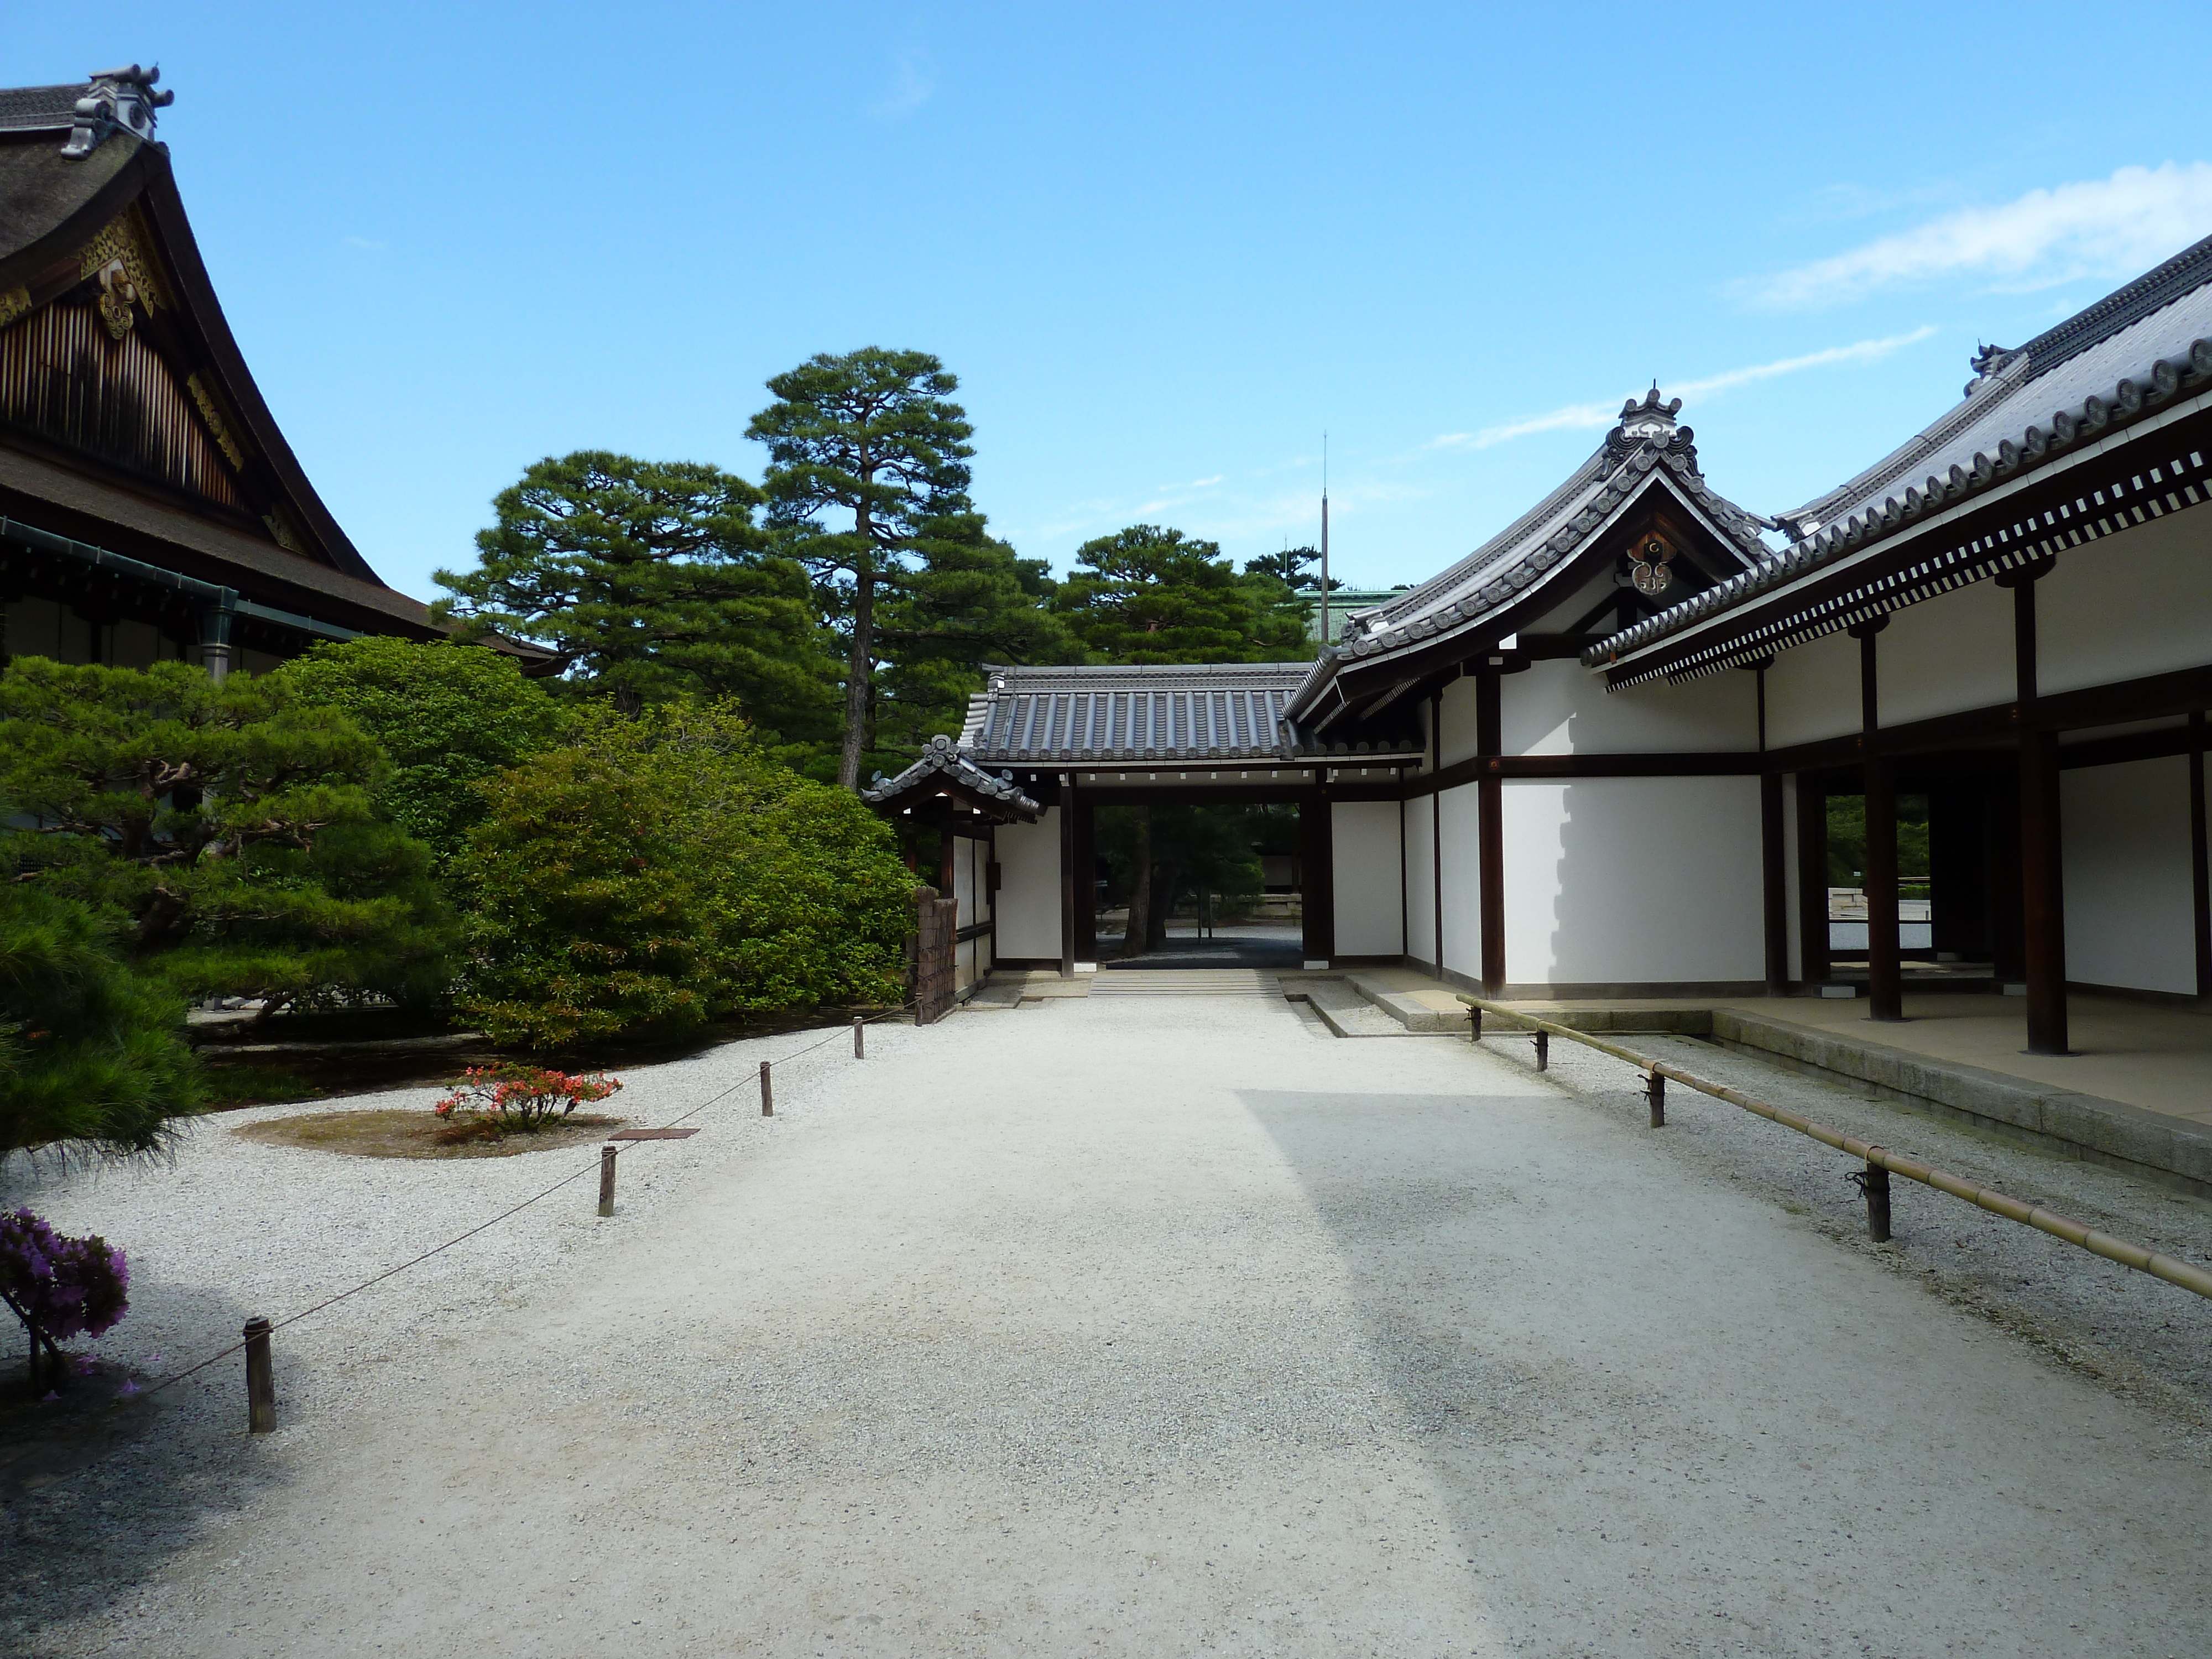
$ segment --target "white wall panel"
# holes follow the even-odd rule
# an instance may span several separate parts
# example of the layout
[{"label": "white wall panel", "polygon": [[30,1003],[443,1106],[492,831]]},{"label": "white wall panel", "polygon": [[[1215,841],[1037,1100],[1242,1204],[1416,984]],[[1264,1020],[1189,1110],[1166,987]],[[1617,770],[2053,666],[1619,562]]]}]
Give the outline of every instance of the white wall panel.
[{"label": "white wall panel", "polygon": [[1767,675],[1768,744],[1776,748],[1861,731],[1863,725],[1859,682],[1859,643],[1840,630],[1778,653]]},{"label": "white wall panel", "polygon": [[2045,695],[2212,663],[2212,506],[2199,506],[2057,555],[2054,569],[2037,584],[2038,689]]},{"label": "white wall panel", "polygon": [[1404,854],[1406,954],[1421,961],[1432,963],[1435,953],[1435,900],[1432,816],[1435,796],[1411,798],[1404,805]]},{"label": "white wall panel", "polygon": [[1443,688],[1441,702],[1443,718],[1440,764],[1448,766],[1479,753],[1478,723],[1478,682],[1474,677],[1465,677],[1448,684]]},{"label": "white wall panel", "polygon": [[1059,807],[1046,807],[1036,824],[1003,824],[995,831],[1001,877],[998,915],[999,956],[1059,960],[1061,954]]},{"label": "white wall panel", "polygon": [[2012,592],[1987,580],[1893,613],[1887,627],[1877,636],[1877,689],[1881,724],[1890,726],[2012,702],[2016,690]]},{"label": "white wall panel", "polygon": [[2177,757],[2110,766],[2070,769],[2060,774],[2067,974],[2069,981],[2190,994],[2196,992],[2186,759]]},{"label": "white wall panel", "polygon": [[1526,671],[1502,677],[1501,738],[1504,754],[1538,754],[1750,750],[1757,745],[1756,685],[1749,672],[1730,672],[1677,685],[1650,684],[1607,694],[1601,679],[1573,660],[1539,660]]},{"label": "white wall panel", "polygon": [[1467,785],[1441,792],[1444,928],[1443,953],[1445,968],[1474,979],[1480,978],[1480,904],[1479,828],[1479,785]]},{"label": "white wall panel", "polygon": [[1335,952],[1344,956],[1396,956],[1402,952],[1401,805],[1395,801],[1334,802],[1331,811]]},{"label": "white wall panel", "polygon": [[1764,975],[1759,787],[1755,777],[1510,781],[1503,787],[1507,979],[1516,984],[1624,984],[1762,981]]}]

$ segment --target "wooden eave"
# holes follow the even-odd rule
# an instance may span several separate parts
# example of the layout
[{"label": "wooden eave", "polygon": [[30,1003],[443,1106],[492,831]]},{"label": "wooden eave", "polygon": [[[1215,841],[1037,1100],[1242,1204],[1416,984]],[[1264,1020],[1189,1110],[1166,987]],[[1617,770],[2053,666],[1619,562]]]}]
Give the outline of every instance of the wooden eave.
[{"label": "wooden eave", "polygon": [[1012,801],[997,799],[966,785],[945,772],[933,772],[893,793],[878,796],[871,804],[878,813],[887,817],[910,817],[915,823],[940,823],[947,821],[1001,823],[1036,822],[1038,813],[1024,811]]},{"label": "wooden eave", "polygon": [[[2155,464],[2162,473],[2175,457],[2212,453],[2212,392],[2176,405],[2167,419],[2141,422],[2064,454],[1984,494],[1905,526],[1854,556],[1735,605],[1602,665],[1609,686],[1709,672],[1818,635],[1791,636],[1807,628],[1829,632],[2039,559],[2051,541],[2081,535],[2074,504],[2117,483],[2130,485]],[[2150,516],[2164,515],[2166,490],[2154,487],[2125,494],[2148,496],[2158,505],[2140,509]],[[2063,507],[2068,516],[2029,535],[2014,533],[2028,520],[2058,514]],[[2124,497],[2118,507],[2102,510],[2128,514],[2120,529],[2142,522]]]}]

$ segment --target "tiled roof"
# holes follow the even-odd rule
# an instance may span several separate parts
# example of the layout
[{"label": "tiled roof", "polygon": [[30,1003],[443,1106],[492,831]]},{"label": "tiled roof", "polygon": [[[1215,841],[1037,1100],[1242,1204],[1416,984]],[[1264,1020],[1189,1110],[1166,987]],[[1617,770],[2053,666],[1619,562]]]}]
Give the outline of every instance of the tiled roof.
[{"label": "tiled roof", "polygon": [[933,738],[920,759],[890,780],[878,774],[872,787],[860,793],[863,801],[878,805],[934,780],[948,781],[988,798],[1003,803],[1015,811],[1034,818],[1040,811],[1038,803],[1021,792],[1008,775],[991,775],[954,745],[952,739],[941,735]]},{"label": "tiled roof", "polygon": [[1060,763],[1087,765],[1158,760],[1258,761],[1332,754],[1396,752],[1389,744],[1305,747],[1285,720],[1285,709],[1311,665],[1304,663],[1010,667],[989,669],[987,691],[973,698],[960,744],[986,764]]},{"label": "tiled roof", "polygon": [[0,131],[69,131],[74,124],[74,111],[76,101],[92,93],[91,82],[0,89]]},{"label": "tiled roof", "polygon": [[1911,524],[2096,440],[2109,431],[2212,386],[2212,239],[2206,239],[2018,349],[1987,349],[1975,359],[1978,374],[1958,405],[1870,469],[1779,520],[1794,538],[1788,550],[1763,559],[1759,568],[1620,632],[1583,656],[1592,666],[1644,648],[1704,618],[1863,550]]},{"label": "tiled roof", "polygon": [[1437,636],[1466,630],[1517,600],[1613,519],[1652,476],[1659,476],[1747,563],[1768,556],[1769,550],[1760,538],[1762,521],[1710,489],[1698,470],[1692,431],[1674,422],[1680,399],[1662,404],[1656,386],[1644,399],[1628,399],[1619,423],[1599,447],[1565,482],[1503,532],[1439,575],[1352,619],[1336,656],[1352,662],[1404,650]]}]

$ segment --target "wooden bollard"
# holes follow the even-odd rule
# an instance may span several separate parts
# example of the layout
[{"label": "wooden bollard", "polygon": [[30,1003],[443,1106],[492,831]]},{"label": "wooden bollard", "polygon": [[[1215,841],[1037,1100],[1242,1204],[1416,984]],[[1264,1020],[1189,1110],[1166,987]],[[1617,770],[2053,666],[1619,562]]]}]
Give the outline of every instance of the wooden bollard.
[{"label": "wooden bollard", "polygon": [[1868,1229],[1870,1240],[1876,1243],[1888,1242],[1891,1237],[1891,1200],[1890,1171],[1885,1167],[1869,1161],[1863,1171],[1853,1172],[1849,1178],[1860,1187],[1866,1203]]},{"label": "wooden bollard", "polygon": [[610,1143],[603,1146],[600,1164],[600,1176],[598,1214],[602,1217],[610,1217],[614,1213],[618,1146]]},{"label": "wooden bollard", "polygon": [[860,1017],[854,1017],[852,1022],[854,1053],[854,1059],[864,1059],[864,1020]]},{"label": "wooden bollard", "polygon": [[762,1115],[765,1117],[773,1115],[773,1106],[770,1062],[762,1061],[759,1070]]},{"label": "wooden bollard", "polygon": [[1665,1077],[1655,1070],[1650,1075],[1647,1096],[1650,1111],[1650,1127],[1665,1127]]},{"label": "wooden bollard", "polygon": [[1534,1069],[1539,1072],[1547,1071],[1548,1063],[1548,1032],[1540,1030],[1535,1032],[1534,1040]]},{"label": "wooden bollard", "polygon": [[273,1369],[270,1345],[270,1322],[264,1317],[254,1317],[244,1325],[246,1387],[248,1398],[250,1434],[270,1433],[276,1426],[274,1400]]},{"label": "wooden bollard", "polygon": [[1481,1008],[1469,1005],[1468,1012],[1471,1029],[1471,1041],[1478,1042],[1482,1040],[1483,1030],[1483,1012]]}]

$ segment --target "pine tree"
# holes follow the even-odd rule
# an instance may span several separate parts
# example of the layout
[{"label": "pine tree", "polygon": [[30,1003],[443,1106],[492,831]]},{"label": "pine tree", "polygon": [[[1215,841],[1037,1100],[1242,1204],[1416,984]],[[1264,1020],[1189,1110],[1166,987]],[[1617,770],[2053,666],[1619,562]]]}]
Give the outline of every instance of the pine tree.
[{"label": "pine tree", "polygon": [[1076,552],[1079,568],[1058,586],[1051,602],[1087,652],[1098,660],[1143,664],[1296,660],[1312,656],[1303,608],[1285,585],[1273,576],[1241,574],[1212,542],[1188,538],[1179,530],[1141,525],[1086,543]]},{"label": "pine tree", "polygon": [[752,513],[763,498],[748,481],[706,464],[643,461],[601,451],[541,460],[495,500],[495,526],[478,533],[479,568],[462,574],[440,570],[434,578],[455,595],[433,606],[434,615],[464,620],[467,634],[496,633],[537,644],[551,654],[553,672],[611,699],[626,712],[668,698],[735,698],[772,742],[802,743],[827,739],[831,725],[833,670],[817,627],[805,571],[774,552]]},{"label": "pine tree", "polygon": [[967,496],[972,427],[951,396],[958,382],[933,355],[870,347],[841,356],[821,354],[767,383],[777,401],[752,418],[748,434],[768,447],[771,459],[763,481],[781,548],[806,568],[845,647],[844,725],[836,779],[847,788],[857,787],[862,756],[870,747],[884,610],[913,585],[933,528],[973,511]]}]

